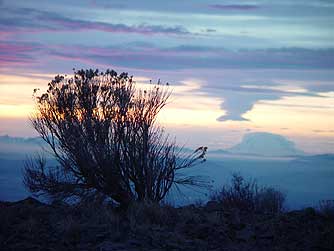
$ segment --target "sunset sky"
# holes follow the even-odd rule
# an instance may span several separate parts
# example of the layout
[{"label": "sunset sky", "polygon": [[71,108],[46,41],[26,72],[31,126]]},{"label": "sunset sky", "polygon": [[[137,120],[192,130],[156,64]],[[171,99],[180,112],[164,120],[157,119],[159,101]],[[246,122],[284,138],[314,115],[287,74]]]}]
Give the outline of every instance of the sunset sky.
[{"label": "sunset sky", "polygon": [[164,1],[150,0],[146,1],[108,0],[82,1],[60,0],[56,1],[0,0],[0,135],[23,136],[36,136],[27,119],[33,109],[32,92],[34,88],[44,89],[55,74],[71,74],[73,68],[98,68],[102,70],[112,68],[119,72],[125,71],[134,76],[139,84],[147,84],[151,78],[154,83],[159,79],[163,82],[169,82],[173,90],[170,104],[160,115],[160,121],[179,143],[189,146],[207,145],[212,149],[224,148],[237,144],[245,133],[260,131],[280,134],[295,142],[299,148],[307,152],[318,153],[334,152],[334,0],[250,0],[246,1],[198,0],[186,1],[174,0]]}]

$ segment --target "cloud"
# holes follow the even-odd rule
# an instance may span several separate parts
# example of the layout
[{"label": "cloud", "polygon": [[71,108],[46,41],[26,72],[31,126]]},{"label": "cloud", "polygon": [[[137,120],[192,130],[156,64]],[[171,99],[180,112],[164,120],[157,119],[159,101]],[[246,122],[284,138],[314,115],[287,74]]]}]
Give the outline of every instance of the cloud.
[{"label": "cloud", "polygon": [[242,4],[213,4],[208,6],[210,7],[209,8],[221,10],[243,10],[241,11],[247,10],[251,10],[258,9],[259,7],[258,5]]},{"label": "cloud", "polygon": [[319,82],[308,83],[304,85],[308,90],[316,92],[327,92],[334,91],[334,80],[330,82],[325,82],[325,83],[317,81]]},{"label": "cloud", "polygon": [[328,131],[320,130],[311,130],[315,133],[324,133]]},{"label": "cloud", "polygon": [[[278,88],[273,89],[269,87],[265,89],[261,88],[254,88],[244,87],[241,83],[231,86],[223,86],[220,90],[222,96],[225,101],[221,104],[221,108],[227,112],[218,118],[217,117],[217,121],[250,121],[243,116],[248,112],[252,110],[255,104],[259,103],[264,103],[264,101],[272,101],[281,99],[282,97],[295,96],[318,97],[324,97],[318,94],[310,92],[303,92],[285,91],[277,89]],[[299,107],[305,107],[304,105]]]},{"label": "cloud", "polygon": [[32,54],[32,52],[36,52],[40,50],[41,49],[39,45],[34,43],[14,42],[6,42],[0,41],[0,66],[4,67],[22,65],[28,65],[34,63],[34,58]]},{"label": "cloud", "polygon": [[[269,87],[264,89],[262,88],[251,88],[243,86],[242,82],[234,85],[224,85],[218,90],[216,89],[217,94],[225,101],[221,104],[221,108],[227,112],[218,118],[217,117],[217,121],[250,121],[243,116],[248,112],[252,110],[255,104],[268,104],[271,106],[280,106],[298,108],[309,108],[330,109],[334,107],[328,106],[320,106],[305,104],[301,105],[293,104],[276,104],[271,102],[269,103],[265,101],[275,101],[279,100],[283,97],[311,97],[326,98],[326,97],[316,93],[308,91],[302,92],[288,91],[280,90],[277,85],[276,88]],[[207,93],[212,95],[212,91]],[[334,89],[334,86],[331,87]]]},{"label": "cloud", "polygon": [[168,1],[168,5],[164,5],[157,1],[152,0],[138,1],[128,1],[124,0],[118,1],[115,0],[110,3],[112,1],[102,0],[97,1],[91,1],[90,4],[93,8],[106,9],[127,9],[141,11],[167,12],[180,13],[211,13],[212,9],[223,10],[250,10],[259,8],[259,6],[254,4],[213,4],[205,5],[195,3],[198,1],[182,1],[172,0]]},{"label": "cloud", "polygon": [[[233,69],[261,69],[265,70],[274,69],[286,70],[287,73],[297,70],[312,70],[307,73],[311,73],[317,70],[334,70],[334,49],[314,49],[292,48],[271,49],[257,50],[228,50],[221,47],[182,45],[161,48],[149,42],[139,42],[141,41],[107,46],[98,46],[39,44],[40,45],[25,43],[25,46],[30,46],[24,51],[7,49],[1,53],[11,54],[12,57],[20,57],[23,55],[32,55],[32,48],[41,52],[41,57],[54,56],[69,61],[75,60],[98,65],[113,65],[118,67],[122,67],[146,70],[149,69],[163,71],[205,69],[210,70]],[[313,82],[308,84],[305,88],[316,91],[324,91],[333,90],[333,86],[332,82],[321,83],[317,82]],[[266,86],[270,84],[267,77],[262,79],[264,80],[243,83],[252,85],[262,83]],[[24,42],[9,41],[4,43],[22,47]],[[297,81],[305,76],[297,76],[292,74]],[[312,79],[306,79],[309,83]]]},{"label": "cloud", "polygon": [[323,3],[330,6],[333,6],[334,4],[332,0],[317,0],[321,3]]},{"label": "cloud", "polygon": [[[275,104],[277,103],[268,103],[263,100],[256,103],[261,104],[269,104],[271,106],[285,107],[292,108],[301,108],[318,109],[334,109],[334,105],[319,105],[305,104],[301,105],[297,104],[281,103]],[[320,97],[325,98],[327,97],[320,96]],[[299,95],[294,95],[297,96],[301,96]],[[291,95],[287,95],[285,96],[289,96]]]},{"label": "cloud", "polygon": [[[51,46],[47,48],[47,54],[57,60],[73,62],[73,60],[89,65],[100,65],[111,66],[121,68],[143,69],[152,72],[159,70],[161,72],[170,70],[193,69],[199,68],[203,71],[210,67],[210,71],[220,69],[231,69],[231,75],[215,76],[207,76],[199,74],[199,78],[205,80],[206,85],[201,86],[201,90],[209,96],[217,97],[224,100],[220,107],[227,113],[217,119],[219,121],[225,121],[229,120],[238,121],[248,121],[244,116],[248,111],[252,110],[254,105],[259,102],[278,100],[287,96],[296,96],[323,97],[315,92],[305,90],[304,92],[290,91],[278,88],[282,83],[273,80],[278,76],[282,78],[285,73],[291,74],[291,68],[296,67],[295,61],[301,61],[305,54],[311,59],[311,55],[320,61],[319,50],[288,49],[274,50],[236,51],[229,51],[221,49],[192,46],[180,46],[168,48],[158,48],[148,43],[143,43],[133,44],[130,45],[126,44],[117,46],[103,47],[77,46]],[[302,65],[291,75],[295,77],[304,73],[306,68],[316,69],[318,64]],[[266,71],[271,68],[278,68],[277,72],[272,76],[266,75]],[[280,68],[276,61],[284,64],[285,68]],[[287,55],[294,55],[291,64]],[[326,87],[334,91],[334,84]],[[172,81],[169,76],[167,81]],[[307,64],[312,61],[308,59]],[[256,73],[246,73],[250,71]],[[196,74],[196,71],[190,74]],[[276,54],[278,58],[274,58]]]},{"label": "cloud", "polygon": [[115,33],[135,33],[145,35],[163,34],[170,35],[185,35],[191,33],[181,26],[147,25],[149,24],[128,25],[120,23],[111,23],[95,21],[90,21],[66,17],[55,13],[27,8],[16,8],[18,9],[5,8],[5,15],[0,16],[0,26],[1,30],[12,33],[23,32],[36,32],[59,31],[73,31],[73,32],[85,30],[91,30]]},{"label": "cloud", "polygon": [[[12,64],[24,65],[28,68],[37,61],[35,53],[39,53],[38,61],[59,66],[70,65],[69,70],[73,67],[111,67],[129,71],[138,70],[149,72],[150,79],[154,73],[171,83],[180,83],[187,75],[203,80],[204,84],[200,88],[205,95],[223,100],[221,107],[226,113],[216,120],[221,121],[231,120],[238,121],[247,121],[244,115],[253,108],[256,103],[267,101],[278,100],[286,96],[298,96],[321,97],[315,90],[334,91],[334,85],[327,81],[325,85],[318,85],[311,87],[307,84],[301,83],[301,79],[316,83],[322,78],[334,79],[331,75],[326,76],[328,69],[334,69],[334,63],[328,60],[334,54],[332,49],[315,50],[307,49],[290,48],[259,50],[241,50],[233,51],[222,48],[182,45],[166,48],[159,48],[148,42],[139,42],[105,47],[74,45],[44,45],[11,41],[7,43],[0,44],[1,65]],[[304,92],[288,91],[279,87],[284,84],[284,79],[288,79],[292,83],[303,85]]]},{"label": "cloud", "polygon": [[102,22],[94,22],[90,21],[78,20],[67,18],[55,18],[45,18],[45,22],[46,21],[58,24],[60,29],[66,29],[75,31],[78,30],[96,30],[105,32],[118,33],[137,33],[145,35],[161,34],[174,35],[181,35],[190,34],[182,26],[169,27],[158,25],[145,25],[145,24],[129,26],[124,24],[114,24]]},{"label": "cloud", "polygon": [[[291,91],[282,91],[274,89],[264,91],[255,88],[251,89],[238,86],[234,88],[223,88],[220,90],[221,96],[224,101],[221,105],[221,108],[227,112],[216,120],[221,121],[226,121],[230,120],[235,121],[249,121],[244,116],[247,112],[252,110],[255,104],[259,103],[263,103],[266,101],[273,101],[281,99],[282,97],[295,96],[321,97],[320,95],[313,93],[305,92],[307,93],[299,93]],[[278,106],[297,107],[304,107],[314,108],[316,106],[302,105],[284,105],[279,104]],[[323,106],[319,106],[315,108],[325,108]],[[270,105],[275,105],[277,104],[270,103]]]},{"label": "cloud", "polygon": [[108,1],[109,2],[104,2],[95,0],[91,0],[90,2],[89,0],[89,6],[94,8],[109,9],[124,9],[128,6],[127,5],[120,3],[112,3]]},{"label": "cloud", "polygon": [[74,57],[77,58],[88,59],[97,63],[117,65],[123,67],[142,69],[171,70],[188,69],[313,69],[334,69],[334,49],[328,49],[318,50],[293,48],[289,49],[241,50],[232,51],[221,48],[182,45],[168,48],[160,48],[147,44],[143,44],[138,47],[134,46],[120,45],[108,47],[70,46],[52,49],[50,54],[59,55],[70,60]]},{"label": "cloud", "polygon": [[222,89],[224,102],[222,103],[221,108],[227,112],[226,114],[222,116],[217,119],[219,121],[226,121],[230,120],[239,121],[247,121],[249,120],[242,116],[247,112],[252,110],[255,104],[260,101],[271,100],[269,101],[278,100],[287,96],[300,96],[321,97],[320,95],[313,93],[306,92],[302,93],[290,91],[284,91],[275,89],[249,88],[238,85],[234,87],[223,87]]},{"label": "cloud", "polygon": [[[317,79],[326,78],[334,78],[334,74],[330,75],[327,71],[292,70],[282,69],[264,70],[258,69],[222,69],[221,72],[210,71],[207,75],[201,71],[197,72],[199,77],[201,74],[206,83],[201,87],[201,91],[205,93],[209,96],[223,100],[220,106],[226,113],[216,119],[219,121],[247,121],[247,112],[251,111],[255,104],[264,104],[272,106],[279,106],[295,108],[303,108],[304,110],[317,108],[318,109],[332,109],[332,106],[308,103],[304,103],[293,104],[281,102],[277,103],[269,101],[275,101],[280,100],[284,97],[308,97],[313,97],[329,100],[324,100],[328,105],[330,101],[326,94],[319,93],[307,89],[301,79],[306,79],[310,82],[317,82]],[[328,91],[334,91],[334,83],[330,86],[328,85]],[[302,88],[303,91],[294,91]],[[280,78],[284,79],[281,83]]]},{"label": "cloud", "polygon": [[205,32],[210,33],[214,33],[218,31],[216,29],[212,29],[208,28],[204,30]]},{"label": "cloud", "polygon": [[280,98],[280,96],[278,95],[272,95],[254,94],[250,94],[246,92],[242,93],[229,92],[225,92],[224,97],[224,101],[221,105],[221,108],[226,111],[226,114],[218,118],[217,117],[217,121],[248,121],[248,119],[242,116],[246,113],[246,112],[252,110],[253,107],[255,103],[259,100],[264,100],[262,99],[271,100],[276,100]]}]

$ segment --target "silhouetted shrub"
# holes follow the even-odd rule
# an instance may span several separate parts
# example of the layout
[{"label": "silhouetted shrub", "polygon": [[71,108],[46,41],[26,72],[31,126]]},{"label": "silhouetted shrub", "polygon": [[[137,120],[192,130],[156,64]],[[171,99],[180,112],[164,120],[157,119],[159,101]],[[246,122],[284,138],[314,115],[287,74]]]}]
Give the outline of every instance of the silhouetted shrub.
[{"label": "silhouetted shrub", "polygon": [[328,218],[334,219],[334,200],[322,200],[320,201],[319,202],[319,210],[321,214]]},{"label": "silhouetted shrub", "polygon": [[221,190],[214,192],[211,196],[211,200],[218,201],[221,205],[223,209],[231,209],[236,208],[240,210],[245,210],[255,212],[259,212],[273,214],[279,213],[283,211],[284,207],[285,196],[282,192],[278,191],[271,187],[259,186],[255,180],[246,180],[239,174],[233,174],[232,176],[231,185],[224,185]]},{"label": "silhouetted shrub", "polygon": [[262,212],[273,214],[279,213],[283,211],[284,210],[284,206],[285,196],[282,192],[278,191],[273,188],[269,187],[262,187],[258,192],[256,196],[255,195],[256,201],[256,210]]},{"label": "silhouetted shrub", "polygon": [[101,73],[97,70],[80,70],[74,72],[74,77],[56,76],[48,85],[47,91],[39,96],[34,92],[36,104],[36,113],[31,119],[33,126],[50,148],[53,155],[58,162],[58,166],[47,166],[45,161],[42,157],[26,162],[24,181],[29,190],[37,195],[43,194],[59,200],[90,198],[102,195],[126,207],[134,201],[145,201],[160,202],[166,195],[174,184],[183,185],[206,186],[206,181],[198,177],[180,176],[179,170],[191,167],[205,160],[206,147],[200,147],[190,155],[184,155],[175,144],[164,133],[163,129],[156,125],[156,119],[159,112],[166,104],[171,92],[159,82],[148,89],[135,89],[135,83],[127,73],[118,74],[111,69]]}]

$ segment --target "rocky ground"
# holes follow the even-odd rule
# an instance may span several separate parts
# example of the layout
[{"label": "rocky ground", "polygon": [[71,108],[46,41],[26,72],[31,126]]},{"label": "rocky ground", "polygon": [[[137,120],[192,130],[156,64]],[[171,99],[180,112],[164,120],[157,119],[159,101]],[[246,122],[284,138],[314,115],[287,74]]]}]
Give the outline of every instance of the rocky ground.
[{"label": "rocky ground", "polygon": [[114,207],[87,205],[76,207],[70,206],[58,203],[47,205],[31,198],[12,203],[6,202],[0,202],[0,250],[102,250],[108,251],[129,250],[247,250],[295,250],[334,250],[334,219],[311,208],[283,213],[279,215],[265,215],[257,213],[242,212],[238,210],[221,210],[218,203],[211,202],[204,206],[189,206],[180,208],[139,205],[132,207],[125,213],[120,213]]}]

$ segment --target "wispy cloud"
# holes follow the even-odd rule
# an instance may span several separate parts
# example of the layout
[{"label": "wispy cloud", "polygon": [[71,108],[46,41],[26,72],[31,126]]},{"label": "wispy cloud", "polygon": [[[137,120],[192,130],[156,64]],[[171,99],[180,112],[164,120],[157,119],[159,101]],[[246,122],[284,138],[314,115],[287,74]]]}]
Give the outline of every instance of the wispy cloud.
[{"label": "wispy cloud", "polygon": [[[333,69],[334,63],[329,59],[334,56],[334,51],[330,49],[318,50],[290,48],[259,50],[242,50],[234,51],[211,47],[182,45],[168,48],[162,48],[156,47],[149,43],[125,44],[106,47],[74,45],[51,45],[17,42],[0,43],[0,65],[25,65],[28,69],[34,63],[41,61],[45,58],[50,62],[60,65],[66,63],[76,66],[78,61],[80,65],[109,67],[139,69],[163,72],[184,70],[192,70],[193,74],[199,71],[223,71],[229,69],[234,75],[198,75],[199,78],[204,80],[206,84],[200,87],[202,92],[209,96],[222,99],[221,109],[225,111],[224,115],[218,118],[219,121],[233,120],[238,121],[246,121],[244,114],[253,109],[254,105],[262,101],[274,101],[288,96],[311,97],[323,97],[316,93],[319,90],[334,91],[334,84],[324,81],[325,85],[319,84],[309,85],[314,82],[312,78],[302,87],[306,90],[302,92],[279,88],[281,81],[274,81],[277,76],[283,78],[286,70],[290,75],[284,76],[288,78],[301,74],[308,70],[328,68]],[[265,75],[268,69],[277,71],[273,76]],[[177,83],[183,75],[175,80]],[[251,71],[257,71],[254,73],[247,73]],[[41,55],[37,60],[36,55]]]},{"label": "wispy cloud", "polygon": [[116,65],[123,67],[130,67],[143,69],[147,68],[161,70],[192,69],[220,69],[224,68],[237,69],[334,69],[334,49],[328,49],[318,50],[293,48],[289,49],[243,50],[239,50],[233,51],[222,48],[218,48],[191,46],[183,45],[175,47],[165,48],[160,48],[152,46],[128,47],[125,45],[118,45],[120,46],[108,47],[67,46],[57,47],[53,47],[50,53],[54,55],[61,55],[65,58],[88,58],[95,62]]},{"label": "wispy cloud", "polygon": [[149,24],[128,25],[121,23],[111,23],[70,18],[56,13],[55,13],[28,8],[19,8],[15,9],[7,8],[3,8],[6,14],[0,16],[0,27],[3,32],[10,32],[14,33],[19,32],[35,32],[58,31],[71,31],[73,32],[85,30],[93,30],[114,33],[135,33],[145,35],[163,34],[170,35],[185,35],[191,33],[181,26],[147,25]]},{"label": "wispy cloud", "polygon": [[[296,21],[295,16],[289,19],[293,12],[286,1],[278,4],[271,1],[266,6],[259,3],[235,4],[196,4],[186,1],[172,1],[167,8],[157,1],[139,2],[134,3],[124,0],[108,5],[109,1],[92,2],[88,9],[85,5],[80,7],[79,15],[73,15],[55,5],[45,7],[32,4],[20,4],[5,2],[2,7],[0,18],[0,59],[1,72],[6,67],[10,67],[13,74],[18,73],[16,67],[56,72],[75,67],[111,67],[131,71],[149,72],[149,77],[162,74],[169,81],[179,83],[184,77],[195,77],[204,81],[201,92],[210,97],[223,101],[220,107],[226,114],[217,119],[221,121],[230,120],[246,121],[244,114],[253,109],[255,104],[277,100],[283,97],[319,97],[318,93],[334,91],[333,82],[329,81],[334,75],[329,75],[334,69],[334,49],[327,46],[318,47],[314,45],[314,41],[326,40],[328,36],[326,25],[320,23],[313,22],[311,27],[306,23],[293,29],[283,23],[278,28],[276,21],[283,17],[293,28]],[[275,88],[280,84],[279,80],[285,77],[291,81],[306,79],[308,75],[318,71],[325,71],[328,76],[319,73],[316,78],[309,78],[307,84],[299,83],[290,85],[302,87],[306,92],[290,91]],[[267,18],[244,22],[246,15],[253,11],[260,15],[268,9]],[[303,7],[303,19],[314,14],[321,16],[329,9],[319,13],[308,7]],[[220,29],[218,20],[224,20],[229,17],[230,29]],[[106,7],[110,13],[121,12],[112,19],[101,12]],[[280,35],[267,39],[267,26],[273,27],[272,32]],[[312,27],[319,27],[319,33],[313,32]],[[245,29],[250,35],[239,35]],[[307,48],[301,48],[308,42],[312,45]],[[69,2],[71,8],[78,4],[75,2]],[[195,37],[194,41],[179,39]],[[297,43],[283,43],[290,39]],[[45,37],[44,31],[54,37]],[[319,82],[323,76],[328,82]],[[294,34],[297,30],[295,38],[285,34]],[[114,34],[127,34],[127,36],[115,36]],[[39,41],[39,44],[23,41]],[[261,88],[259,82],[269,88]],[[93,18],[96,14],[100,14],[99,19]],[[155,37],[153,42],[152,35],[165,35]],[[275,73],[271,75],[265,75],[270,71]],[[143,16],[147,22],[142,24]],[[174,25],[180,23],[184,25]]]},{"label": "wispy cloud", "polygon": [[209,8],[221,10],[241,10],[243,11],[248,10],[252,10],[260,8],[258,5],[244,4],[211,4],[210,6],[209,4]]},{"label": "wispy cloud", "polygon": [[[321,95],[307,91],[303,92],[286,91],[275,89],[269,88],[265,90],[260,88],[250,88],[244,87],[237,84],[233,86],[225,86],[221,88],[220,92],[224,100],[220,107],[227,112],[216,120],[221,121],[249,121],[244,116],[247,112],[252,110],[255,104],[265,103],[265,101],[274,101],[279,100],[283,97],[322,97]],[[307,105],[302,105],[296,106],[291,105],[290,107],[311,108]],[[282,104],[281,106],[287,106]],[[269,104],[272,105],[272,103]]]},{"label": "wispy cloud", "polygon": [[38,51],[42,48],[37,44],[32,43],[16,42],[6,42],[0,41],[0,66],[4,67],[22,65],[28,65],[34,63],[34,57],[30,54]]},{"label": "wispy cloud", "polygon": [[130,26],[123,24],[116,24],[101,22],[96,22],[81,20],[72,19],[63,17],[62,18],[56,17],[50,18],[52,17],[45,17],[44,20],[49,22],[54,23],[59,25],[58,29],[66,29],[75,31],[76,30],[94,30],[106,32],[117,33],[137,33],[145,35],[161,34],[178,35],[184,35],[189,33],[186,29],[180,26],[173,27],[169,27],[157,25],[147,25],[143,24]]}]

